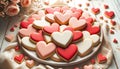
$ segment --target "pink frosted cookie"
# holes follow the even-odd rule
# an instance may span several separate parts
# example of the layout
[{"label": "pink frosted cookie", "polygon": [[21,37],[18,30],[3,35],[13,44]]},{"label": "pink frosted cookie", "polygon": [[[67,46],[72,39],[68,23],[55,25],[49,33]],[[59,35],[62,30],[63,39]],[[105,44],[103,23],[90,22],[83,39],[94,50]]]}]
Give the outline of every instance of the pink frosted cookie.
[{"label": "pink frosted cookie", "polygon": [[30,36],[31,33],[36,32],[36,29],[33,28],[31,23],[26,30],[25,28],[19,30],[19,34],[21,37]]},{"label": "pink frosted cookie", "polygon": [[43,31],[48,34],[52,34],[54,32],[58,32],[59,30],[59,24],[55,23],[54,23],[50,26],[44,26]]},{"label": "pink frosted cookie", "polygon": [[77,18],[73,17],[71,18],[70,18],[69,22],[69,26],[70,26],[75,30],[81,30],[85,28],[86,26],[86,21],[87,20],[83,19],[78,20]]},{"label": "pink frosted cookie", "polygon": [[46,44],[46,42],[42,41],[41,41],[37,43],[36,46],[36,52],[38,56],[42,59],[46,59],[50,57],[54,54],[56,47],[57,46],[53,43],[50,43]]},{"label": "pink frosted cookie", "polygon": [[34,60],[26,60],[26,66],[30,68],[32,68],[33,67],[35,63],[34,64]]},{"label": "pink frosted cookie", "polygon": [[9,42],[13,41],[14,39],[14,35],[12,34],[7,34],[6,36],[5,34],[5,39]]}]

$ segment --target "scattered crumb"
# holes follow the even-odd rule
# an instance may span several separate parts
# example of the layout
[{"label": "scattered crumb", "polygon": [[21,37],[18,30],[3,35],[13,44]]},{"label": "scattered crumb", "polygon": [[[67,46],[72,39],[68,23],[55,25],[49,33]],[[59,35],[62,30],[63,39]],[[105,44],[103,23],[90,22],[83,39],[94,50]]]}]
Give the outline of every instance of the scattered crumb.
[{"label": "scattered crumb", "polygon": [[9,42],[13,41],[14,39],[14,35],[12,34],[7,34],[6,36],[5,34],[5,39]]},{"label": "scattered crumb", "polygon": [[27,56],[25,56],[24,59],[27,60],[30,58]]},{"label": "scattered crumb", "polygon": [[15,48],[15,52],[16,51],[20,50],[19,46],[15,46],[14,50]]},{"label": "scattered crumb", "polygon": [[118,42],[116,38],[114,38],[113,41],[114,43],[118,43]]},{"label": "scattered crumb", "polygon": [[13,25],[15,26],[13,27],[18,27],[19,25],[19,23],[17,23]]},{"label": "scattered crumb", "polygon": [[103,20],[104,19],[103,16],[100,16],[100,19]]},{"label": "scattered crumb", "polygon": [[108,23],[108,20],[103,20],[107,23]]},{"label": "scattered crumb", "polygon": [[110,28],[114,30],[116,28],[112,27]]},{"label": "scattered crumb", "polygon": [[78,4],[80,8],[82,5],[82,4]]},{"label": "scattered crumb", "polygon": [[85,8],[86,11],[88,11],[88,8]]},{"label": "scattered crumb", "polygon": [[91,59],[90,62],[93,64],[95,64],[95,59]]},{"label": "scattered crumb", "polygon": [[49,5],[49,2],[44,2],[45,5]]},{"label": "scattered crumb", "polygon": [[90,3],[86,3],[86,6],[90,6]]}]

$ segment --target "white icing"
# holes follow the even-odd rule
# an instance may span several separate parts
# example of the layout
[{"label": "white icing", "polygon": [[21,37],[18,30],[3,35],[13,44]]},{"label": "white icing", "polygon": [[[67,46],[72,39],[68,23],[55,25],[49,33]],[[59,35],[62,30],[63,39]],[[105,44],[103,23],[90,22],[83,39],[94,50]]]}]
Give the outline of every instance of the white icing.
[{"label": "white icing", "polygon": [[64,25],[61,25],[60,28],[60,32],[64,32],[62,31],[68,26]]},{"label": "white icing", "polygon": [[92,40],[94,44],[95,47],[100,41],[100,37],[97,35],[91,35],[90,37]]},{"label": "white icing", "polygon": [[84,31],[82,32],[83,34],[83,39],[89,38],[90,37],[90,33],[88,31]]},{"label": "white icing", "polygon": [[47,43],[52,41],[52,40],[50,36],[45,34],[44,36],[45,40]]},{"label": "white icing", "polygon": [[64,46],[67,46],[69,41],[71,40],[73,35],[71,31],[67,30],[63,32],[55,32],[51,34],[53,35],[51,35],[54,41],[55,41],[60,44]]},{"label": "white icing", "polygon": [[22,40],[22,44],[27,47],[32,48],[36,48],[36,45],[34,43],[30,42],[29,37],[23,37]]}]

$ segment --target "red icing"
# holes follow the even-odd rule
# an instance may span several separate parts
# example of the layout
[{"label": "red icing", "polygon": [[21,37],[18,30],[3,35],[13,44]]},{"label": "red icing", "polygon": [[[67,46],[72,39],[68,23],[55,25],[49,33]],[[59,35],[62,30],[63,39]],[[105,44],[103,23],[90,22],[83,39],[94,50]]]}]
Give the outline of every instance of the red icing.
[{"label": "red icing", "polygon": [[81,31],[73,31],[73,41],[79,40],[79,39],[83,37],[83,35]]},{"label": "red icing", "polygon": [[14,60],[20,63],[23,61],[24,57],[24,55],[22,54],[18,55],[17,54],[14,58]]},{"label": "red icing", "polygon": [[22,21],[20,24],[21,29],[22,28],[26,28],[31,24],[33,23],[26,21]]},{"label": "red icing", "polygon": [[88,18],[86,19],[87,23],[89,23],[93,24],[94,21],[93,18]]},{"label": "red icing", "polygon": [[44,39],[42,31],[40,29],[39,33],[37,33],[35,32],[30,35],[30,38],[35,41],[37,42],[42,41],[44,41]]},{"label": "red icing", "polygon": [[49,14],[53,14],[55,11],[60,12],[61,12],[61,8],[57,7],[53,8],[47,8],[46,7],[45,12]]},{"label": "red icing", "polygon": [[105,11],[104,14],[109,18],[113,18],[115,15],[113,11]]},{"label": "red icing", "polygon": [[103,55],[100,53],[99,55],[98,53],[97,59],[99,63],[103,63],[107,61],[107,58]]},{"label": "red icing", "polygon": [[11,27],[10,30],[12,33],[14,31],[14,27]]},{"label": "red icing", "polygon": [[55,23],[54,23],[50,26],[46,26],[42,29],[49,34],[53,34],[51,33],[55,32],[59,31],[59,24]]},{"label": "red icing", "polygon": [[95,59],[91,59],[90,62],[93,64],[95,64]]},{"label": "red icing", "polygon": [[100,9],[98,8],[92,8],[92,12],[95,14],[98,14],[100,11]]},{"label": "red icing", "polygon": [[113,41],[114,43],[118,43],[117,39],[115,37]]},{"label": "red icing", "polygon": [[94,34],[98,34],[100,31],[100,27],[96,26],[93,27],[92,24],[88,23],[87,24],[87,28],[86,29],[91,35]]},{"label": "red icing", "polygon": [[116,25],[116,21],[112,20],[110,21],[113,26]]},{"label": "red icing", "polygon": [[74,57],[78,50],[77,46],[74,44],[72,44],[68,46],[69,47],[65,49],[58,47],[56,50],[59,56],[60,56],[66,60],[69,61]]},{"label": "red icing", "polygon": [[109,6],[105,4],[104,3],[104,8],[107,9],[109,8]]}]

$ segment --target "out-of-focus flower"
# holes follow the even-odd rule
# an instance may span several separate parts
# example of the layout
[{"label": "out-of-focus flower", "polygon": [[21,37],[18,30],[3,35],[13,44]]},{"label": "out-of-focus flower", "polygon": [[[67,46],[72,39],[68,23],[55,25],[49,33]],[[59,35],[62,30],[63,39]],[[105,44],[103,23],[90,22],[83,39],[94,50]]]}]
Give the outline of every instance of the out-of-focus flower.
[{"label": "out-of-focus flower", "polygon": [[31,0],[20,0],[21,6],[24,7],[29,7],[31,4]]},{"label": "out-of-focus flower", "polygon": [[5,11],[7,15],[12,16],[14,16],[18,14],[20,10],[19,6],[16,4],[17,5],[11,4],[13,5],[10,5],[7,7]]}]

